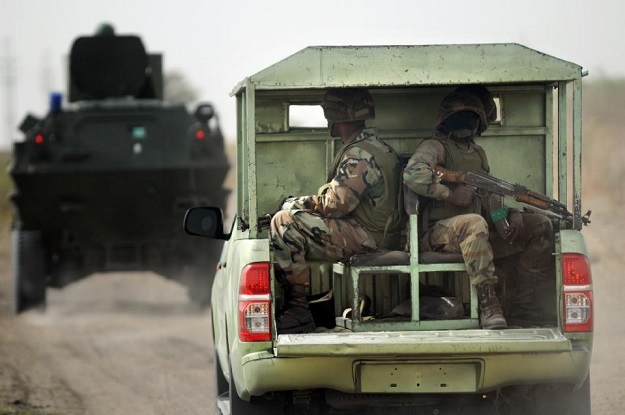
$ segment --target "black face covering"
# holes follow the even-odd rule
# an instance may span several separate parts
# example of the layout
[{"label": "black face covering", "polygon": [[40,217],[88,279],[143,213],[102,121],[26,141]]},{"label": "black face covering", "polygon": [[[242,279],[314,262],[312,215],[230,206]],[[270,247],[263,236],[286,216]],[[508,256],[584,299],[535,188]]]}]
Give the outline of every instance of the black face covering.
[{"label": "black face covering", "polygon": [[450,116],[443,122],[441,126],[445,133],[451,138],[457,140],[473,140],[477,132],[480,120],[478,114],[472,111],[460,111]]}]

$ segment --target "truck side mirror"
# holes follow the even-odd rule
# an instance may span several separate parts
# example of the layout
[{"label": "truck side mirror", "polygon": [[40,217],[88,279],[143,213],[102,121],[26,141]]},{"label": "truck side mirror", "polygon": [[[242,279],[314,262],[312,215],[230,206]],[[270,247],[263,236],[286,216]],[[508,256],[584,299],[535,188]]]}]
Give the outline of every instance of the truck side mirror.
[{"label": "truck side mirror", "polygon": [[188,210],[185,215],[184,222],[184,229],[187,234],[191,235],[204,237],[212,239],[218,239],[227,240],[230,235],[223,232],[223,213],[221,209],[217,207],[195,207]]}]

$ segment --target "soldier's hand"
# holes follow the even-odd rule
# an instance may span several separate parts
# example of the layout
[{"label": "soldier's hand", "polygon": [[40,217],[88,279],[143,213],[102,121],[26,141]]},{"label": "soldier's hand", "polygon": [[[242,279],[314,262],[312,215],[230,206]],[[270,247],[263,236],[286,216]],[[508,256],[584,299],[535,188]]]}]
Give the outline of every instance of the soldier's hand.
[{"label": "soldier's hand", "polygon": [[283,205],[284,207],[285,202],[291,198],[293,198],[293,196],[287,196],[279,201],[276,208],[271,214],[271,216],[274,216],[279,211],[284,209]]},{"label": "soldier's hand", "polygon": [[475,196],[475,189],[471,188],[464,185],[460,185],[450,192],[446,200],[447,201],[452,204],[461,207],[466,207],[470,205],[473,200]]},{"label": "soldier's hand", "polygon": [[289,196],[282,201],[281,208],[283,210],[290,210],[297,206],[296,205],[298,200],[298,197]]},{"label": "soldier's hand", "polygon": [[509,229],[507,237],[505,238],[507,242],[513,243],[517,240],[523,228],[523,223],[522,214],[517,211],[510,211],[507,218],[509,225]]}]

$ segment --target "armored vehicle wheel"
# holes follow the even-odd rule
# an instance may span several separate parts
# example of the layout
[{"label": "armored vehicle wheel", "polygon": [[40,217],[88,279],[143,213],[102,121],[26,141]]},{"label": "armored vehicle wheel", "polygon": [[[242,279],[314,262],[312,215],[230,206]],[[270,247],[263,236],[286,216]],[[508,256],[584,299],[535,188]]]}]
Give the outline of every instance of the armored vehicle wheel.
[{"label": "armored vehicle wheel", "polygon": [[12,233],[12,239],[13,249],[12,253],[14,294],[13,311],[17,314],[32,308],[41,308],[45,307],[46,299],[46,253],[41,232],[39,231],[27,231],[19,229],[15,229]]}]

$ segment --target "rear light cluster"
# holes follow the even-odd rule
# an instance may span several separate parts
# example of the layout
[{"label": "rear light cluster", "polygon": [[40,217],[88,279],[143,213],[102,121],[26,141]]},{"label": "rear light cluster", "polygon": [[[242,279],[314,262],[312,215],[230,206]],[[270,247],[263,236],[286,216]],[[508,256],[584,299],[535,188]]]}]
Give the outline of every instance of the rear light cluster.
[{"label": "rear light cluster", "polygon": [[201,129],[197,129],[194,134],[194,138],[199,141],[202,141],[206,139],[208,135],[206,131],[204,129],[200,128]]},{"label": "rear light cluster", "polygon": [[247,265],[243,270],[240,281],[238,307],[239,313],[239,339],[244,342],[265,341],[271,340],[271,326],[270,267],[268,262],[261,262]]},{"label": "rear light cluster", "polygon": [[563,305],[564,331],[569,332],[589,332],[593,330],[593,303],[592,280],[590,267],[588,259],[584,255],[569,253],[563,255],[562,259],[563,275]]}]

